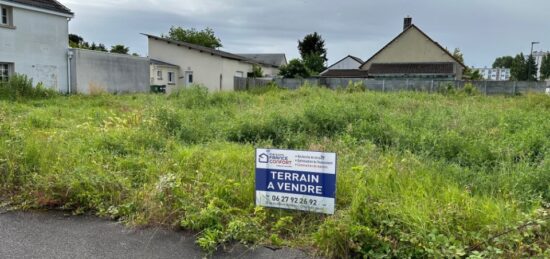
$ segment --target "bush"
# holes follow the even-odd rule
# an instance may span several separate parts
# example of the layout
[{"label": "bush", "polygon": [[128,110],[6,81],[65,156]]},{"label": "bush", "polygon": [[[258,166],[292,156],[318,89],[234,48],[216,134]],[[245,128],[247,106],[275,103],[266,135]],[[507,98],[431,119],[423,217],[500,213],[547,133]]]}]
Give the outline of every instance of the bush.
[{"label": "bush", "polygon": [[478,89],[471,83],[466,83],[461,91],[462,92],[465,94],[470,96],[474,95],[478,95],[479,93]]},{"label": "bush", "polygon": [[56,91],[49,89],[45,88],[42,83],[38,83],[35,88],[33,85],[33,81],[25,75],[20,75],[16,74],[16,75],[11,76],[7,82],[0,82],[0,99],[14,100],[35,99],[40,99],[53,97],[59,95]]}]

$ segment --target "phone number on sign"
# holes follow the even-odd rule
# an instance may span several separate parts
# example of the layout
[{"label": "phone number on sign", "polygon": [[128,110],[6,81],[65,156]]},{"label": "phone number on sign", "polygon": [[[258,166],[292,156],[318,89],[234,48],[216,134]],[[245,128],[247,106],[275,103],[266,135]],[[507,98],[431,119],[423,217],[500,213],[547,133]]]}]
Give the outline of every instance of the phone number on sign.
[{"label": "phone number on sign", "polygon": [[287,203],[299,205],[302,205],[317,206],[318,202],[316,199],[300,198],[284,196],[285,195],[267,195],[267,198],[266,196],[268,202],[281,203]]}]

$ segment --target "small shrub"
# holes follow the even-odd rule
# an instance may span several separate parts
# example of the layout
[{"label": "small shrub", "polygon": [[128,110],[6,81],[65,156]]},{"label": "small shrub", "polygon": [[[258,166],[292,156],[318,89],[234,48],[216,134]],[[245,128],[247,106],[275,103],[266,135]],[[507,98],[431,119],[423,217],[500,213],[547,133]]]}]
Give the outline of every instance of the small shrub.
[{"label": "small shrub", "polygon": [[346,88],[346,92],[350,93],[359,92],[365,92],[366,90],[366,86],[365,86],[363,81],[353,82],[350,80]]},{"label": "small shrub", "polygon": [[463,93],[469,96],[478,95],[479,93],[478,89],[471,83],[466,83],[461,91]]},{"label": "small shrub", "polygon": [[16,74],[16,75],[10,77],[7,82],[0,82],[0,98],[3,99],[13,100],[36,99],[40,99],[53,97],[59,94],[53,90],[45,88],[42,83],[38,83],[35,88],[33,85],[33,81],[25,75]]},{"label": "small shrub", "polygon": [[450,82],[447,82],[443,84],[440,84],[437,90],[438,93],[446,95],[452,95],[456,93],[456,88],[455,84]]}]

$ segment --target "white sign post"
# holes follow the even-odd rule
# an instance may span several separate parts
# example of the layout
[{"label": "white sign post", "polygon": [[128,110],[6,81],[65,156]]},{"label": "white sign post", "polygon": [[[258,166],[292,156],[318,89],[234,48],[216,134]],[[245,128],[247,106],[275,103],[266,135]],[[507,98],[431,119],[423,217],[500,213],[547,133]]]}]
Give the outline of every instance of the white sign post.
[{"label": "white sign post", "polygon": [[270,149],[256,149],[256,205],[258,206],[306,211],[328,214],[334,214],[335,210],[336,180],[336,170],[337,158],[335,153],[284,150]]}]

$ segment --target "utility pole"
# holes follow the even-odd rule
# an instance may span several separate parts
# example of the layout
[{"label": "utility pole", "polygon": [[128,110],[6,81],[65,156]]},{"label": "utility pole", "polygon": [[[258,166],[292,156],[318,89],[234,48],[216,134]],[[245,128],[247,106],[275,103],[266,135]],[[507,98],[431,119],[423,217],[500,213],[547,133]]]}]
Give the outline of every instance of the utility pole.
[{"label": "utility pole", "polygon": [[[535,44],[539,44],[541,42],[531,42],[531,50],[530,54],[529,59],[534,59],[533,54],[533,47]],[[528,73],[527,77],[528,76],[527,80],[530,81],[530,79],[531,67],[529,61],[527,62],[528,68]],[[536,76],[536,71],[535,74]]]}]

